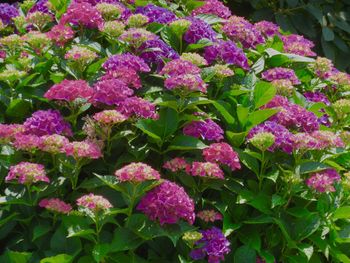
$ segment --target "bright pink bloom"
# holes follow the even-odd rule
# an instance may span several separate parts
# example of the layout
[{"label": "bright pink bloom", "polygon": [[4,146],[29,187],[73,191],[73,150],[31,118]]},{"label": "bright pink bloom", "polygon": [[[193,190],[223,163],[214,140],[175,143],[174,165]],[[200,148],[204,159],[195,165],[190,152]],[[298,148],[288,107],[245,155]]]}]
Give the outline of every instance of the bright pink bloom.
[{"label": "bright pink bloom", "polygon": [[46,135],[41,137],[40,149],[45,152],[47,152],[53,154],[61,153],[65,153],[65,148],[66,150],[67,145],[69,145],[69,141],[66,137],[56,134],[52,134],[54,135]]},{"label": "bright pink bloom", "polygon": [[133,97],[127,98],[123,101],[119,102],[117,106],[117,110],[129,117],[134,115],[139,118],[152,119],[158,119],[159,116],[156,112],[156,108],[154,104],[144,99],[135,96]]},{"label": "bright pink bloom", "polygon": [[48,210],[55,213],[66,214],[68,214],[72,209],[71,205],[66,203],[63,201],[57,198],[52,198],[50,199],[43,199],[39,202],[39,206]]},{"label": "bright pink bloom", "polygon": [[202,177],[220,179],[224,179],[224,173],[216,163],[206,162],[193,162],[192,165],[191,169],[191,173],[193,176],[197,176]]},{"label": "bright pink bloom", "polygon": [[42,140],[40,136],[34,135],[28,134],[30,135],[21,134],[17,134],[16,136],[15,134],[15,139],[13,143],[14,147],[18,150],[29,151],[34,151],[40,148],[41,146]]},{"label": "bright pink bloom", "polygon": [[175,158],[170,160],[164,163],[163,168],[167,169],[173,172],[176,172],[184,170],[186,173],[190,173],[191,165],[188,163],[187,163],[185,159],[181,157],[177,157]]},{"label": "bright pink bloom", "polygon": [[112,204],[106,199],[102,196],[98,195],[93,195],[95,194],[91,193],[87,195],[85,195],[76,200],[77,204],[77,205],[88,209],[95,213],[99,213],[98,212],[107,210],[110,208],[112,208]]},{"label": "bright pink bloom", "polygon": [[122,182],[127,181],[134,182],[134,183],[138,182],[142,182],[148,180],[159,180],[160,176],[159,172],[155,170],[150,166],[146,164],[142,163],[130,163],[130,164],[123,167],[115,172],[115,176]]},{"label": "bright pink bloom", "polygon": [[163,68],[160,73],[160,74],[164,75],[168,75],[172,77],[175,77],[180,75],[189,74],[198,74],[202,71],[199,67],[188,61],[180,59],[176,59],[167,63]]},{"label": "bright pink bloom", "polygon": [[52,100],[62,100],[66,101],[71,102],[79,98],[80,99],[85,99],[87,100],[91,98],[93,94],[93,89],[89,86],[87,82],[83,80],[64,80],[58,84],[53,85],[44,95],[45,98]]},{"label": "bright pink bloom", "polygon": [[212,144],[207,148],[203,150],[203,155],[204,159],[208,162],[215,162],[219,164],[223,164],[226,165],[231,168],[232,171],[236,170],[241,168],[238,155],[232,148],[229,144],[225,143],[215,143],[213,144]]},{"label": "bright pink bloom", "polygon": [[129,118],[116,110],[104,110],[104,111],[96,113],[93,117],[97,122],[106,125],[112,125],[117,124],[123,122]]},{"label": "bright pink bloom", "polygon": [[72,156],[76,159],[84,158],[93,159],[98,159],[103,156],[100,147],[96,144],[92,142],[86,141],[76,141],[71,143],[70,143],[65,147],[65,151],[67,155]]},{"label": "bright pink bloom", "polygon": [[201,6],[197,8],[192,11],[192,15],[195,16],[201,14],[206,14],[215,15],[221,18],[228,19],[232,14],[229,8],[224,5],[221,1],[217,0],[206,0],[204,5]]},{"label": "bright pink bloom", "polygon": [[311,174],[311,177],[306,180],[306,183],[309,187],[314,189],[319,192],[334,192],[335,190],[334,186],[333,184],[341,179],[340,175],[338,174],[336,170],[332,169],[327,169],[322,171]]},{"label": "bright pink bloom", "polygon": [[15,166],[11,166],[8,174],[5,179],[6,182],[14,180],[17,180],[19,184],[24,184],[29,185],[33,183],[40,182],[44,182],[49,183],[50,181],[48,177],[46,175],[45,169],[43,165],[34,163],[26,162],[21,162]]},{"label": "bright pink bloom", "polygon": [[0,124],[0,142],[2,143],[6,143],[10,142],[14,139],[17,134],[23,133],[25,129],[23,125],[19,124]]},{"label": "bright pink bloom", "polygon": [[66,44],[65,43],[74,38],[74,34],[75,34],[71,27],[60,24],[52,27],[50,31],[47,34],[48,37],[59,46],[62,47]]}]

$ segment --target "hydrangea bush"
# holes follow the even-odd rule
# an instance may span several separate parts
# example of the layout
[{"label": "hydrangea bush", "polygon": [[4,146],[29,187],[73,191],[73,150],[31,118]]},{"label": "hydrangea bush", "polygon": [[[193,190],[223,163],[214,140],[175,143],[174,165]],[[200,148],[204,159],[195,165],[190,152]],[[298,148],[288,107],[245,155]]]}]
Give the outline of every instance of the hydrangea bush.
[{"label": "hydrangea bush", "polygon": [[134,0],[27,0],[16,4],[0,4],[0,148],[0,220],[1,262],[81,263],[106,262],[233,262],[238,263],[273,262],[350,262],[350,75],[336,69],[330,60],[317,56],[312,49],[314,44],[302,36],[284,32],[275,24],[265,21],[254,24],[242,17],[236,16],[219,0],[160,0],[156,1]]}]

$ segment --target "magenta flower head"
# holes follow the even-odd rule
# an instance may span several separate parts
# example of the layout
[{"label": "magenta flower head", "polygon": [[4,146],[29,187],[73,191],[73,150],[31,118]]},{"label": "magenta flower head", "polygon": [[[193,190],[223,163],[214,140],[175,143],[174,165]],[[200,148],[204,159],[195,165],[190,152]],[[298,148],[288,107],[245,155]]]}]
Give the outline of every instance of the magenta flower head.
[{"label": "magenta flower head", "polygon": [[194,208],[194,204],[193,200],[189,197],[183,188],[172,182],[165,180],[165,181],[150,191],[145,195],[137,206],[137,210],[141,211],[147,215],[150,219],[154,221],[158,220],[161,225],[166,224],[175,224],[181,219],[186,220],[189,224],[193,224],[195,217]]},{"label": "magenta flower head", "polygon": [[176,77],[180,75],[191,74],[195,75],[196,74],[200,74],[201,70],[199,67],[188,61],[180,59],[176,59],[167,63],[160,72],[161,75],[167,75],[171,77]]},{"label": "magenta flower head", "polygon": [[0,4],[0,19],[3,23],[7,25],[9,24],[13,24],[12,18],[19,16],[19,12],[17,8],[13,5],[11,5],[7,3],[2,3],[4,4]]},{"label": "magenta flower head", "polygon": [[266,37],[269,38],[273,37],[276,35],[280,35],[279,30],[280,32],[280,27],[277,25],[271,22],[267,21],[261,21],[256,23],[255,22],[254,26],[258,31]]},{"label": "magenta flower head", "polygon": [[341,178],[337,171],[333,169],[327,169],[322,171],[311,174],[311,178],[310,176],[306,181],[306,184],[311,188],[317,191],[318,192],[334,192],[335,190],[333,183],[340,181]]},{"label": "magenta flower head", "polygon": [[13,141],[16,135],[23,133],[25,130],[24,126],[20,124],[0,124],[0,142],[3,143],[7,143]]},{"label": "magenta flower head", "polygon": [[176,157],[164,163],[163,168],[164,168],[173,172],[178,172],[183,170],[184,171],[189,174],[191,169],[191,166],[184,158],[180,157]]},{"label": "magenta flower head", "polygon": [[71,205],[66,203],[63,201],[57,198],[53,198],[49,199],[42,199],[39,203],[39,207],[45,208],[46,209],[54,213],[63,214],[68,214],[72,209]]},{"label": "magenta flower head", "polygon": [[93,195],[95,194],[91,193],[87,195],[84,195],[81,197],[76,201],[78,206],[91,210],[92,212],[96,214],[100,212],[104,212],[109,209],[112,208],[112,204],[106,199],[102,196],[98,195]]},{"label": "magenta flower head", "polygon": [[273,144],[268,150],[273,152],[277,149],[280,149],[285,152],[291,154],[294,148],[293,134],[288,130],[288,129],[281,125],[275,122],[271,121],[266,121],[266,122],[259,125],[250,130],[248,135],[247,138],[248,140],[254,137],[254,135],[258,134],[259,133],[272,133],[275,137],[274,143]]},{"label": "magenta flower head", "polygon": [[294,70],[280,67],[276,67],[268,70],[262,73],[262,78],[268,81],[271,81],[285,79],[290,80],[293,85],[297,85],[301,83],[300,81],[295,74]]},{"label": "magenta flower head", "polygon": [[216,39],[217,33],[213,30],[211,26],[204,21],[198,18],[192,17],[185,18],[191,22],[191,24],[187,31],[184,35],[184,39],[187,43],[192,44],[197,43],[200,39],[204,39],[205,38],[210,40],[213,41]]},{"label": "magenta flower head", "polygon": [[224,5],[221,1],[217,0],[206,0],[204,5],[198,7],[192,11],[192,15],[195,16],[201,14],[205,14],[214,15],[219,17],[225,19],[229,18],[232,14],[229,8]]},{"label": "magenta flower head", "polygon": [[132,48],[137,49],[145,42],[150,40],[154,40],[159,39],[159,37],[153,33],[142,28],[131,28],[122,33],[122,34],[118,39],[123,42],[131,46]]},{"label": "magenta flower head", "polygon": [[202,210],[197,213],[196,216],[202,220],[208,223],[209,222],[221,221],[223,219],[222,215],[218,212],[214,210]]},{"label": "magenta flower head", "polygon": [[283,42],[284,46],[284,50],[286,53],[290,53],[299,55],[304,56],[316,56],[316,53],[312,51],[313,46],[314,48],[314,43],[311,41],[306,39],[302,36],[294,34],[290,34],[292,35],[282,36],[281,38]]},{"label": "magenta flower head", "polygon": [[47,33],[48,38],[50,39],[59,46],[62,47],[70,40],[74,38],[75,33],[74,32],[70,26],[67,26],[60,24],[52,27],[50,31],[48,32]]},{"label": "magenta flower head", "polygon": [[86,158],[89,159],[98,159],[102,157],[102,153],[100,147],[96,144],[92,142],[88,141],[77,141],[70,143],[65,147],[65,151],[68,156],[72,156],[76,159]]},{"label": "magenta flower head", "polygon": [[214,63],[212,62],[217,61],[220,63],[228,64],[237,66],[247,70],[250,68],[248,62],[248,60],[245,54],[242,49],[238,48],[235,43],[229,40],[227,41],[219,40],[216,42],[211,46],[205,48],[204,57],[209,63]]},{"label": "magenta flower head", "polygon": [[108,59],[103,65],[103,67],[107,72],[117,70],[122,67],[124,68],[128,68],[137,72],[149,72],[150,70],[149,66],[147,65],[143,59],[137,56],[133,55],[129,53],[124,53],[126,54],[120,54],[114,55],[108,58]]},{"label": "magenta flower head", "polygon": [[123,101],[119,102],[117,106],[117,110],[121,112],[123,114],[129,117],[134,116],[138,118],[153,119],[158,119],[159,117],[157,113],[156,112],[156,108],[154,104],[148,101],[138,97],[134,96],[134,97],[127,98]]},{"label": "magenta flower head", "polygon": [[65,153],[65,148],[69,145],[69,141],[66,137],[56,134],[52,134],[54,135],[46,135],[41,137],[40,140],[41,138],[40,150],[44,151],[52,154]]},{"label": "magenta flower head", "polygon": [[207,93],[207,84],[205,83],[204,82],[199,74],[183,74],[185,75],[180,75],[173,77],[171,77],[165,80],[164,85],[168,90],[179,89],[188,90],[186,91],[194,92],[199,91],[203,93]]},{"label": "magenta flower head", "polygon": [[26,133],[41,136],[46,135],[57,134],[61,134],[65,135],[70,136],[72,135],[72,131],[69,123],[65,121],[59,111],[50,109],[48,110],[40,110],[33,113],[31,117],[27,118],[23,124],[26,130]]},{"label": "magenta flower head", "polygon": [[231,16],[224,25],[222,29],[224,32],[231,40],[240,42],[243,46],[245,48],[254,48],[259,44],[263,44],[265,40],[264,39],[261,33],[248,21],[242,17],[235,16]]},{"label": "magenta flower head", "polygon": [[219,179],[224,179],[224,174],[222,170],[220,168],[218,164],[209,162],[193,162],[192,165],[191,170],[191,174],[192,176],[196,176],[208,178]]},{"label": "magenta flower head", "polygon": [[107,71],[106,74],[101,77],[101,80],[105,80],[112,79],[112,78],[117,79],[123,82],[129,87],[134,89],[138,89],[142,87],[141,79],[136,71],[125,66],[120,66],[122,67],[119,67],[115,70]]},{"label": "magenta flower head", "polygon": [[126,84],[122,81],[117,79],[111,78],[112,79],[107,79],[98,81],[93,87],[94,91],[94,93],[90,101],[95,105],[101,104],[110,105],[115,105],[119,103],[128,97],[133,95],[134,91],[132,89],[128,88]]},{"label": "magenta flower head", "polygon": [[145,181],[150,180],[159,180],[160,176],[159,172],[155,170],[150,166],[146,164],[142,163],[138,162],[140,163],[131,163],[127,165],[116,171],[115,172],[115,176],[122,182],[128,181],[131,182],[136,183]]},{"label": "magenta flower head", "polygon": [[158,23],[163,24],[167,24],[177,19],[176,15],[168,9],[160,7],[157,6],[152,4],[147,4],[149,5],[138,7],[136,8],[135,13],[138,14],[142,14],[148,17],[149,19],[149,23],[155,22]]},{"label": "magenta flower head", "polygon": [[183,129],[183,133],[186,135],[198,138],[201,138],[210,141],[214,140],[215,141],[220,141],[224,138],[223,136],[224,132],[220,126],[210,119],[205,119],[207,120],[193,121],[191,122],[186,125]]},{"label": "magenta flower head", "polygon": [[88,100],[92,97],[93,93],[93,89],[89,86],[87,82],[83,80],[64,80],[58,84],[53,85],[44,95],[44,97],[50,100],[61,100],[69,102],[71,102],[77,99],[84,99]]},{"label": "magenta flower head", "polygon": [[104,111],[96,113],[93,117],[93,119],[97,121],[99,123],[105,125],[113,125],[118,124],[127,120],[127,116],[126,116],[115,110],[104,110]]},{"label": "magenta flower head", "polygon": [[207,255],[208,259],[208,263],[218,263],[226,258],[223,257],[230,252],[230,242],[226,238],[220,229],[214,227],[208,230],[200,231],[203,237],[195,243],[199,248],[192,250],[190,254],[191,258],[195,260],[199,260],[204,259]]},{"label": "magenta flower head", "polygon": [[233,171],[237,169],[240,169],[241,167],[238,155],[232,148],[229,144],[225,143],[214,143],[209,146],[209,147],[204,149],[202,153],[204,158],[207,162],[215,162],[219,164],[226,165]]},{"label": "magenta flower head", "polygon": [[14,146],[17,150],[28,151],[30,152],[33,151],[40,149],[42,142],[42,140],[40,136],[29,134],[24,134],[20,133],[15,135],[13,143]]},{"label": "magenta flower head", "polygon": [[8,174],[5,178],[6,182],[10,181],[17,180],[19,184],[31,185],[31,184],[39,182],[44,182],[49,183],[50,181],[46,174],[45,170],[43,165],[34,163],[26,162],[21,162],[15,166],[11,166]]},{"label": "magenta flower head", "polygon": [[321,102],[325,104],[325,105],[330,106],[331,104],[327,96],[324,94],[318,91],[314,92],[308,91],[310,92],[306,92],[302,95],[308,100],[306,101],[312,102],[316,102],[314,103]]},{"label": "magenta flower head", "polygon": [[60,25],[64,25],[70,23],[76,26],[83,26],[91,29],[96,28],[103,24],[103,20],[101,15],[100,13],[95,7],[88,3],[84,2],[80,3],[72,3],[64,14],[59,22]]}]

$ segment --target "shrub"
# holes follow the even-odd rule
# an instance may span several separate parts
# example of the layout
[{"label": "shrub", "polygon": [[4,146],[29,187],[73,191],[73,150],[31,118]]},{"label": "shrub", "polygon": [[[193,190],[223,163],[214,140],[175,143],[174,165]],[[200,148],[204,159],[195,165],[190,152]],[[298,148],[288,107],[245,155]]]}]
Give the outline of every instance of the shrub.
[{"label": "shrub", "polygon": [[0,179],[0,238],[2,246],[0,262],[206,262],[350,262],[349,245],[350,210],[349,191],[350,100],[349,96],[350,76],[336,69],[330,60],[316,56],[312,42],[300,35],[286,33],[273,23],[264,21],[254,24],[242,17],[234,16],[219,0],[197,1],[101,1],[27,0],[17,7],[2,3],[1,13],[0,110]]}]

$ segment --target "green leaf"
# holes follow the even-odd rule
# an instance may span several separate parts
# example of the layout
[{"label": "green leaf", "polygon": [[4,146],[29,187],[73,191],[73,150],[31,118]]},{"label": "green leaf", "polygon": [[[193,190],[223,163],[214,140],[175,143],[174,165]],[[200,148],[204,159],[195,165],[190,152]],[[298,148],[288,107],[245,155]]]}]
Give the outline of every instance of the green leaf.
[{"label": "green leaf", "polygon": [[32,253],[26,252],[20,252],[8,250],[6,250],[4,254],[0,257],[0,262],[13,263],[29,263],[29,261],[32,255]]},{"label": "green leaf", "polygon": [[169,146],[167,151],[176,150],[186,150],[203,149],[207,147],[207,145],[205,144],[200,140],[194,137],[184,135],[180,135],[176,137],[175,137],[170,146]]},{"label": "green leaf", "polygon": [[115,252],[124,251],[137,248],[138,246],[144,242],[142,238],[141,238],[128,228],[117,228],[114,233],[112,242],[110,245],[110,250],[111,252]]},{"label": "green leaf", "polygon": [[205,47],[213,45],[213,42],[211,40],[204,38],[202,39],[200,39],[197,43],[188,45],[186,49],[186,52],[188,52],[204,48]]},{"label": "green leaf", "polygon": [[314,214],[311,214],[307,217],[298,219],[296,223],[294,228],[294,232],[296,236],[297,239],[301,241],[311,235],[316,231],[317,231],[321,224],[321,220],[319,216],[317,214],[313,213]]},{"label": "green leaf", "polygon": [[94,235],[95,231],[93,229],[87,228],[85,227],[87,226],[76,225],[72,225],[74,226],[70,226],[67,230],[68,230],[68,233],[67,238],[76,237],[80,237],[85,238],[89,240],[94,240]]},{"label": "green leaf", "polygon": [[156,125],[154,125],[154,121],[149,119],[144,119],[140,120],[134,125],[141,130],[146,134],[152,138],[158,141],[162,141],[162,140],[158,134],[157,135],[158,131]]},{"label": "green leaf", "polygon": [[257,74],[258,74],[264,70],[265,64],[265,59],[263,56],[260,58],[253,64],[252,69],[256,75]]},{"label": "green leaf", "polygon": [[224,22],[225,20],[217,16],[209,14],[199,14],[194,17],[196,17],[204,21],[210,25],[211,25]]},{"label": "green leaf", "polygon": [[342,206],[344,207],[340,207],[334,212],[333,217],[335,219],[349,219],[350,217],[350,206]]},{"label": "green leaf", "polygon": [[249,112],[249,108],[247,107],[242,106],[244,105],[237,105],[237,116],[240,123],[243,127],[244,127],[248,119]]},{"label": "green leaf", "polygon": [[105,184],[111,188],[114,189],[118,191],[122,191],[121,187],[117,184],[119,183],[116,177],[114,176],[105,176],[99,175],[95,173],[93,174]]},{"label": "green leaf", "polygon": [[316,162],[305,162],[300,165],[300,172],[301,174],[305,174],[320,171],[328,168],[330,167],[322,163]]},{"label": "green leaf", "polygon": [[251,170],[257,175],[259,174],[259,163],[256,158],[254,158],[250,155],[246,153],[239,149],[236,149],[237,153],[239,154],[239,158],[242,163],[248,168]]},{"label": "green leaf", "polygon": [[65,254],[60,254],[52,257],[48,257],[41,260],[40,263],[71,263],[73,261],[73,257],[69,255]]},{"label": "green leaf", "polygon": [[255,250],[246,245],[242,246],[237,249],[236,250],[234,254],[234,263],[256,263],[256,254]]},{"label": "green leaf", "polygon": [[11,101],[6,111],[6,115],[10,117],[21,118],[22,118],[28,114],[28,113],[31,109],[31,104],[30,102],[23,99],[15,99]]},{"label": "green leaf", "polygon": [[328,27],[322,27],[322,32],[323,38],[327,41],[333,41],[334,39],[334,34],[333,30],[332,30]]},{"label": "green leaf", "polygon": [[263,110],[258,110],[250,114],[248,118],[248,121],[246,129],[248,130],[253,127],[263,122],[268,119],[272,116],[279,112],[279,110],[277,109],[261,109]]},{"label": "green leaf", "polygon": [[51,229],[51,226],[48,224],[40,224],[36,226],[35,225],[33,232],[33,236],[32,241],[34,241],[39,238],[43,236],[48,233]]},{"label": "green leaf", "polygon": [[226,131],[226,135],[228,140],[232,145],[236,147],[240,147],[243,142],[244,144],[245,139],[247,135],[247,132],[235,133],[234,133],[230,131]]},{"label": "green leaf", "polygon": [[108,244],[96,244],[93,249],[92,254],[94,259],[97,263],[102,262],[109,252],[110,250],[110,245]]},{"label": "green leaf", "polygon": [[276,89],[271,83],[261,81],[257,83],[254,89],[254,98],[255,108],[259,108],[264,105],[268,103],[274,97],[276,93]]},{"label": "green leaf", "polygon": [[164,27],[162,31],[161,32],[161,36],[165,43],[166,43],[177,51],[180,51],[180,41],[182,41],[183,40],[179,39],[175,32],[169,27]]},{"label": "green leaf", "polygon": [[234,118],[228,111],[225,107],[225,103],[222,101],[213,101],[213,104],[214,106],[222,116],[229,125],[233,125],[235,123],[235,119]]}]

